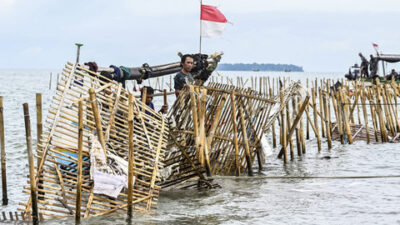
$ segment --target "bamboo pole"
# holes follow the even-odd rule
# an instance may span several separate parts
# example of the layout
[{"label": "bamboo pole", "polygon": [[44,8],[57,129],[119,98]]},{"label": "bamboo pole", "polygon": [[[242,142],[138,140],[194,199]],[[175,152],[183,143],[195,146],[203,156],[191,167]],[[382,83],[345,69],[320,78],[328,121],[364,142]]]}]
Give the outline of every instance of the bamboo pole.
[{"label": "bamboo pole", "polygon": [[382,138],[382,142],[388,142],[387,134],[387,130],[385,124],[385,122],[382,110],[381,103],[381,86],[379,82],[379,80],[377,80],[376,90],[377,94],[377,104],[378,111],[377,109],[378,115],[380,126]]},{"label": "bamboo pole", "polygon": [[[373,125],[374,130],[374,134],[376,142],[380,141],[379,140],[378,134],[378,130],[377,125],[378,127],[376,112],[376,101],[374,97],[373,96],[373,88],[370,88],[369,90],[369,94],[370,100],[368,101],[372,104],[370,104],[370,109]],[[382,136],[381,138],[381,139],[383,143]]]},{"label": "bamboo pole", "polygon": [[7,185],[6,170],[6,156],[5,147],[4,118],[3,102],[3,98],[4,97],[0,96],[0,138],[1,158],[1,165],[2,185],[2,204],[4,205],[8,205]]},{"label": "bamboo pole", "polygon": [[[141,98],[141,100],[146,106],[147,104],[146,105],[147,91],[147,87],[146,89],[144,86],[143,91]],[[145,107],[142,107],[142,111],[145,112]]]},{"label": "bamboo pole", "polygon": [[253,176],[252,165],[248,140],[246,129],[245,121],[242,107],[240,105],[239,110],[239,112],[240,116],[242,133],[245,150],[247,164],[248,174],[249,176]]},{"label": "bamboo pole", "polygon": [[[295,119],[294,120],[292,125],[288,131],[286,136],[285,134],[284,136],[284,140],[289,139],[290,139],[294,132],[297,125],[301,119],[303,112],[305,111],[309,101],[310,96],[306,96],[305,100],[303,102]],[[278,159],[279,158],[283,155],[281,154],[285,154],[287,143],[284,145],[283,145],[278,155]]]},{"label": "bamboo pole", "polygon": [[352,144],[353,142],[353,140],[350,125],[350,121],[349,114],[350,116],[349,105],[350,103],[348,102],[347,97],[343,91],[341,94],[342,95],[343,103],[343,110],[344,118],[343,116],[344,122],[345,130],[349,144]]},{"label": "bamboo pole", "polygon": [[[275,123],[275,119],[272,123],[272,136],[273,144],[273,148],[276,148],[277,144],[276,142],[276,138]],[[269,88],[269,94],[271,98],[273,96],[273,92],[272,88]]]},{"label": "bamboo pole", "polygon": [[323,108],[322,91],[320,86],[318,90],[319,103],[321,119],[321,135],[324,139],[325,135],[325,131],[324,126],[325,128],[325,122],[326,118],[322,118],[323,116],[325,117],[325,115],[323,113]]},{"label": "bamboo pole", "polygon": [[37,199],[37,190],[35,176],[34,163],[33,152],[32,154],[31,132],[30,123],[29,108],[27,103],[23,103],[24,116],[25,124],[26,138],[27,148],[29,163],[29,172],[30,182],[32,209],[33,224],[35,225],[39,224],[38,212]]},{"label": "bamboo pole", "polygon": [[106,148],[106,144],[104,138],[103,130],[101,121],[101,117],[99,112],[96,97],[95,90],[92,88],[90,88],[89,91],[90,99],[92,107],[94,117],[95,121],[98,139],[102,146],[104,151],[105,157],[107,160]]},{"label": "bamboo pole", "polygon": [[302,154],[305,154],[306,152],[305,136],[304,134],[303,117],[304,112],[305,111],[301,112],[301,107],[300,100],[298,100],[298,113],[302,114],[301,115],[300,122],[299,120],[300,126],[300,132],[301,144]]},{"label": "bamboo pole", "polygon": [[[285,109],[282,109],[281,112],[281,136],[283,152],[284,160],[284,164],[286,164],[288,163],[287,150],[286,137],[285,126]],[[281,108],[285,107],[284,106],[284,99],[282,91],[282,87],[280,93],[280,100]]]},{"label": "bamboo pole", "polygon": [[[236,113],[235,94],[233,90],[230,97],[231,97],[232,118],[233,130],[235,154],[236,176],[240,176],[240,169],[239,154],[239,150],[237,132],[237,128]],[[256,78],[255,80],[257,80]]]},{"label": "bamboo pole", "polygon": [[[326,133],[327,139],[328,149],[331,149],[332,147],[331,135],[330,124],[330,111],[329,113],[327,103],[326,96],[325,94],[322,98],[323,103],[324,115],[325,119]],[[322,96],[322,91],[321,94]],[[322,111],[321,112],[322,114]]]},{"label": "bamboo pole", "polygon": [[365,128],[366,132],[367,144],[371,143],[370,142],[369,129],[368,122],[368,118],[366,106],[365,95],[365,86],[363,82],[362,84],[362,88],[360,98],[361,96],[362,107],[364,119]]},{"label": "bamboo pole", "polygon": [[312,102],[314,117],[314,123],[315,131],[316,131],[315,135],[317,139],[318,149],[318,151],[321,151],[321,142],[319,133],[318,124],[317,112],[316,103],[316,97],[315,90],[316,89],[312,88],[312,96],[313,104]]},{"label": "bamboo pole", "polygon": [[131,221],[132,215],[133,186],[133,170],[134,164],[133,147],[133,131],[134,133],[133,126],[133,104],[134,98],[132,94],[129,94],[129,100],[128,121],[128,125],[129,139],[128,137],[129,145],[129,152],[128,179],[128,191],[127,189],[128,195],[128,207],[127,212],[128,216],[128,220]]},{"label": "bamboo pole", "polygon": [[39,151],[39,146],[41,143],[41,137],[43,128],[42,123],[42,95],[39,93],[37,93],[36,96],[36,110],[37,128],[37,149],[38,161],[37,165],[41,165],[40,164],[41,155]]},{"label": "bamboo pole", "polygon": [[[39,173],[39,166],[41,163],[42,156],[42,152],[40,151],[41,139],[42,134],[43,130],[42,119],[42,96],[40,93],[36,93],[36,111],[37,131],[37,144],[36,148],[37,160],[37,165],[38,175]],[[43,182],[39,177],[38,182],[38,188],[39,190],[41,189],[41,185]],[[46,194],[40,191],[38,193],[39,196]],[[40,199],[42,197],[39,197],[39,198]]]},{"label": "bamboo pole", "polygon": [[[289,105],[290,104],[286,103],[286,120],[287,118],[286,130],[290,130],[291,123],[290,114]],[[290,153],[290,159],[293,160],[294,160],[293,140],[291,135],[289,138],[287,135],[286,139],[288,143],[289,141]]]},{"label": "bamboo pole", "polygon": [[79,101],[78,106],[78,163],[78,171],[77,178],[76,199],[75,220],[75,224],[80,224],[81,218],[81,201],[82,181],[82,161],[83,141],[83,105],[82,101]]},{"label": "bamboo pole", "polygon": [[191,108],[193,121],[194,135],[195,143],[198,156],[198,158],[200,161],[201,163],[201,158],[203,157],[200,153],[200,145],[199,128],[198,117],[198,113],[196,99],[194,92],[194,87],[192,86],[189,87],[190,93]]},{"label": "bamboo pole", "polygon": [[201,93],[201,97],[199,98],[200,102],[199,107],[199,123],[200,129],[199,127],[200,139],[200,154],[203,154],[203,157],[204,165],[206,169],[207,176],[211,176],[211,167],[209,158],[209,154],[208,147],[206,139],[206,133],[205,127],[206,113],[207,93],[207,89],[202,88]]},{"label": "bamboo pole", "polygon": [[[301,136],[299,130],[299,125],[296,125],[295,131],[296,133],[296,145],[298,157],[302,155],[301,142]],[[301,119],[301,114],[300,117],[297,113],[297,103],[296,98],[293,98],[292,101],[293,112],[293,116],[297,117],[298,115],[299,117],[299,123]]]},{"label": "bamboo pole", "polygon": [[[308,140],[310,139],[309,130],[309,124],[310,122],[307,116],[306,125],[306,139]],[[308,92],[309,89],[309,82],[307,77],[306,82],[306,88]],[[309,106],[307,106],[306,109],[307,113],[309,110]]]}]

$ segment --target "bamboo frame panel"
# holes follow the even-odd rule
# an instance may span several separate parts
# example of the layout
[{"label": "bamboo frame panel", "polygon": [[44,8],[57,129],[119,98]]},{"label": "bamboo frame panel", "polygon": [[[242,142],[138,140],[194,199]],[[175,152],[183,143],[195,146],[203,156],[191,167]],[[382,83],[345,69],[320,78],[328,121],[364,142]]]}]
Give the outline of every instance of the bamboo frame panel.
[{"label": "bamboo frame panel", "polygon": [[[127,195],[125,187],[115,200],[110,197],[93,193],[93,182],[88,174],[90,170],[89,151],[90,146],[89,135],[103,136],[106,155],[112,153],[128,162],[129,135],[128,128],[128,92],[118,83],[69,62],[65,67],[60,79],[57,90],[53,98],[45,124],[38,151],[42,153],[38,172],[35,179],[41,182],[38,187],[39,199],[39,213],[43,214],[45,218],[71,216],[75,214],[78,161],[77,151],[78,147],[78,101],[83,101],[83,156],[81,216],[88,217],[107,214],[121,209],[126,210],[127,204]],[[161,179],[160,171],[164,168],[164,161],[168,138],[169,128],[163,116],[152,110],[141,102],[134,99],[133,147],[135,179],[132,202],[135,210],[148,210],[153,209],[157,206],[158,196],[161,189],[160,183]],[[26,203],[19,203],[26,207],[21,210],[28,216],[31,212],[31,197]],[[89,91],[92,87],[95,91],[95,100],[89,100]],[[115,163],[109,159],[107,163]],[[98,112],[92,106],[97,106]],[[100,118],[97,124],[95,118]]]},{"label": "bamboo frame panel", "polygon": [[[205,171],[206,163],[202,163],[204,154],[198,146],[196,139],[201,134],[197,134],[196,129],[200,130],[204,128],[207,143],[199,143],[208,147],[208,156],[210,163],[212,174],[228,175],[237,174],[248,170],[247,166],[253,164],[255,158],[259,153],[260,145],[260,141],[264,132],[268,131],[278,114],[292,97],[296,95],[300,87],[299,83],[294,83],[282,91],[285,104],[281,104],[279,96],[273,96],[269,98],[262,94],[250,89],[239,88],[232,85],[227,85],[216,83],[211,83],[204,87],[194,86],[193,91],[188,87],[182,93],[174,104],[168,116],[176,126],[170,129],[195,164],[199,166],[202,173]],[[196,170],[188,165],[187,162],[182,161],[183,157],[178,149],[172,154],[167,156],[165,162],[166,166],[178,164],[181,169],[186,167],[189,171],[182,172],[180,168],[173,174],[169,180],[170,183],[181,181],[189,178],[184,176],[190,174],[195,176]],[[205,121],[203,125],[200,122],[199,116],[193,114],[193,112],[203,112],[198,103],[203,96],[199,94],[203,88],[207,91],[204,117]],[[191,100],[193,94],[198,101]],[[242,124],[240,116],[244,116]],[[245,157],[248,151],[249,157]],[[194,107],[197,111],[192,111]],[[195,117],[199,121],[194,121]],[[199,125],[199,129],[195,127]],[[251,162],[247,162],[249,158]]]}]

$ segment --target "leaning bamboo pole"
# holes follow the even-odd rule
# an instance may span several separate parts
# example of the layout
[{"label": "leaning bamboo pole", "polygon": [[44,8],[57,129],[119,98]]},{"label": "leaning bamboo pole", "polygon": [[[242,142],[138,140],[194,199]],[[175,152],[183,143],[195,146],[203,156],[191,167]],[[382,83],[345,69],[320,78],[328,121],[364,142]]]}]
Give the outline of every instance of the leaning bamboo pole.
[{"label": "leaning bamboo pole", "polygon": [[314,119],[315,135],[317,139],[318,151],[321,151],[321,143],[319,131],[318,124],[317,112],[316,103],[316,96],[315,89],[313,88],[311,89],[312,93],[312,99],[313,103],[312,103]]},{"label": "leaning bamboo pole", "polygon": [[251,160],[249,144],[248,139],[248,135],[246,131],[246,127],[245,122],[243,110],[241,106],[240,105],[239,110],[241,124],[242,134],[245,150],[246,160],[247,164],[248,174],[249,176],[253,176],[252,165],[252,160]]},{"label": "leaning bamboo pole", "polygon": [[[101,118],[98,107],[96,97],[95,90],[92,88],[89,89],[90,99],[91,103],[95,121],[96,125],[97,135],[101,145],[102,145],[103,149],[106,149],[106,145],[104,137],[102,124],[101,122]],[[104,152],[106,159],[107,157],[107,156],[105,152]]]}]

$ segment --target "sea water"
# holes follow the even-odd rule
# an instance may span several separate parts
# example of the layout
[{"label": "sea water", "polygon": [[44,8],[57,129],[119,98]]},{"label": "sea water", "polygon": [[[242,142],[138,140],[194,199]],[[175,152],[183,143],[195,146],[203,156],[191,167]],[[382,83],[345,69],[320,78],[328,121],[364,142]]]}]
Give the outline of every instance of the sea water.
[{"label": "sea water", "polygon": [[[333,142],[333,148],[328,151],[326,141],[322,138],[322,150],[318,153],[316,140],[312,131],[306,143],[307,153],[301,157],[297,156],[285,166],[276,156],[280,148],[273,149],[274,154],[266,159],[263,170],[256,173],[254,177],[215,177],[215,180],[222,188],[207,191],[189,190],[179,190],[161,191],[157,210],[153,212],[136,212],[132,223],[155,224],[400,224],[400,178],[346,179],[269,179],[264,176],[283,176],[290,177],[297,176],[312,177],[321,176],[328,177],[400,175],[400,144],[368,144],[362,141],[349,145],[342,145],[338,142]],[[7,158],[8,206],[0,206],[2,211],[13,211],[22,207],[17,204],[28,201],[28,195],[22,193],[24,185],[27,185],[28,165],[22,104],[28,102],[30,109],[33,144],[36,144],[36,134],[35,93],[43,93],[43,109],[45,118],[52,97],[55,92],[57,73],[62,72],[55,70],[0,70],[0,96],[4,97],[5,134]],[[230,77],[236,84],[236,77],[240,76],[250,84],[252,76],[289,77],[293,80],[300,80],[304,83],[306,79],[325,78],[342,78],[342,73],[296,73],[260,72],[237,72],[221,71],[220,75]],[[114,214],[83,220],[83,224],[126,224],[126,215],[122,212]],[[74,224],[73,217],[61,220],[51,220],[41,224]],[[154,99],[156,109],[162,106],[162,97]],[[170,107],[174,100],[174,96],[167,96]],[[50,81],[50,73],[52,73],[51,88],[49,89]],[[213,76],[220,78],[216,72]],[[164,81],[170,82],[167,76]],[[129,82],[128,87],[133,87]],[[147,80],[143,84],[148,85]]]}]

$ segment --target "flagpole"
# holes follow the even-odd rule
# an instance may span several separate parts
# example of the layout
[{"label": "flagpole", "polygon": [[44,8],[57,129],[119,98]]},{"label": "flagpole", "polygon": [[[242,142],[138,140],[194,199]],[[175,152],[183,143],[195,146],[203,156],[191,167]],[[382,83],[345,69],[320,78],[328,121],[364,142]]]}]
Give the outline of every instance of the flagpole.
[{"label": "flagpole", "polygon": [[202,29],[202,24],[201,17],[202,13],[201,10],[202,4],[202,0],[200,0],[200,36],[199,51],[199,52],[201,56],[202,41],[202,35],[201,37]]}]

